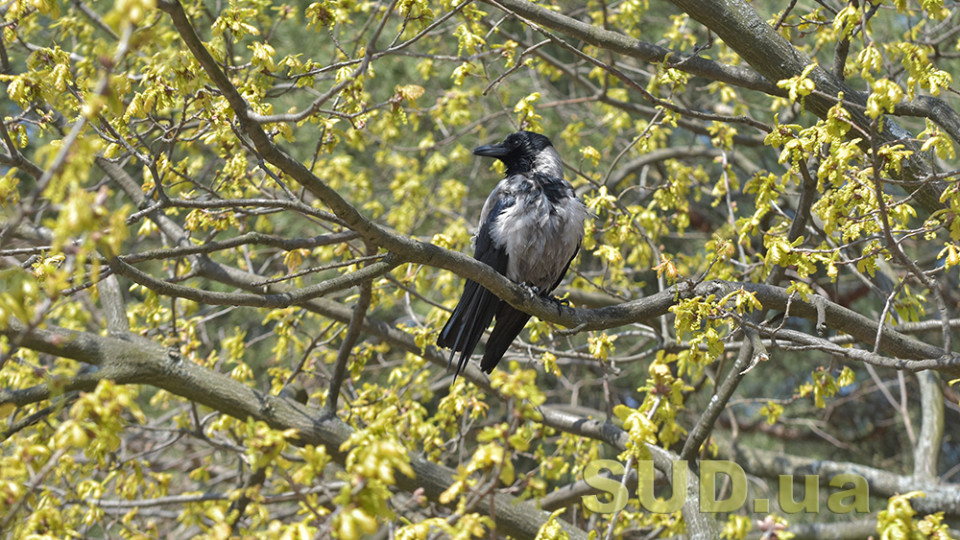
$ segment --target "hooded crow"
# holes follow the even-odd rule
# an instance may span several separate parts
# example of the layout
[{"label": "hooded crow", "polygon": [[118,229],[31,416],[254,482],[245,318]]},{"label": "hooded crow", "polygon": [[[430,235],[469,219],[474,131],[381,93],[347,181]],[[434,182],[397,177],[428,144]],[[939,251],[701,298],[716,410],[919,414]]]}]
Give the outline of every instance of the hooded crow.
[{"label": "hooded crow", "polygon": [[[561,158],[546,136],[528,131],[519,131],[508,136],[499,144],[481,146],[472,151],[476,155],[497,158],[506,165],[506,176],[489,195],[481,211],[478,231],[474,239],[475,249],[474,257],[515,282],[526,285],[546,298],[559,284],[578,251],[584,236],[584,222],[588,214],[586,207],[577,197],[570,183],[564,180]],[[459,302],[438,337],[437,345],[452,349],[449,362],[460,351],[455,379],[471,356],[483,333],[496,316],[496,323],[487,342],[480,368],[490,374],[531,316],[516,309],[475,282],[467,279]]]}]

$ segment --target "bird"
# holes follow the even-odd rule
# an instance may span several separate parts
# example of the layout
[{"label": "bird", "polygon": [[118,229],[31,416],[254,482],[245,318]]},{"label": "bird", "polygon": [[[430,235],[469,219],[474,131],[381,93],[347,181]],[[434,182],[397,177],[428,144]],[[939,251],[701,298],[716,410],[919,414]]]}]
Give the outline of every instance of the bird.
[{"label": "bird", "polygon": [[[481,146],[473,150],[474,155],[496,158],[505,165],[505,176],[488,196],[481,210],[478,230],[474,238],[474,258],[490,266],[509,279],[546,298],[552,298],[551,293],[560,283],[581,246],[588,210],[564,177],[561,158],[547,136],[529,131],[519,131],[509,135],[500,143]],[[454,379],[460,374],[490,323],[497,318],[480,363],[480,370],[490,374],[531,316],[515,308],[472,280],[467,279],[458,303],[437,338],[437,345],[451,349],[448,370],[456,353],[460,353]]]}]

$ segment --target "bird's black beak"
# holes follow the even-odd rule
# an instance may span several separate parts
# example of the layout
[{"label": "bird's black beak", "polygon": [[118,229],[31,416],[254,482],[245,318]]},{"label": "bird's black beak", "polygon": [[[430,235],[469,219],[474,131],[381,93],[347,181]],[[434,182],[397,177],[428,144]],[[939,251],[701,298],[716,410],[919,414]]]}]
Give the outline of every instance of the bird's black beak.
[{"label": "bird's black beak", "polygon": [[509,149],[501,144],[496,144],[492,145],[486,145],[478,147],[473,150],[473,155],[498,158],[505,158],[509,153]]}]

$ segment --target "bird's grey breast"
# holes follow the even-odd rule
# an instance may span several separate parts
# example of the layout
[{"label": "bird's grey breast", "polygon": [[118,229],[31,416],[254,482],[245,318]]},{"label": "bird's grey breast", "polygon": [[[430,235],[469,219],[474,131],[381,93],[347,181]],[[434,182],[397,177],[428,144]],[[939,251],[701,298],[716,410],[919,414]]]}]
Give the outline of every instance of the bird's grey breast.
[{"label": "bird's grey breast", "polygon": [[570,184],[560,178],[534,173],[522,175],[515,175],[504,179],[497,188],[498,196],[512,198],[512,204],[506,207],[497,217],[491,232],[492,239],[498,247],[504,249],[508,257],[507,277],[514,281],[530,284],[547,293],[561,277],[569,261],[575,254],[583,238],[583,225],[588,213],[585,207],[576,196]]}]

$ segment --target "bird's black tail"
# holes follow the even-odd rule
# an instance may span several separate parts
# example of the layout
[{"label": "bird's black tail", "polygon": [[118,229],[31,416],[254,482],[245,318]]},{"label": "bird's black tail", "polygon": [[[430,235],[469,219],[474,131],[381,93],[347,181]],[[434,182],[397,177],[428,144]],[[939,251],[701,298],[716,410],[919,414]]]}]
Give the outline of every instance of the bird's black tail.
[{"label": "bird's black tail", "polygon": [[449,319],[440,333],[437,340],[437,346],[451,348],[450,363],[457,351],[461,352],[457,365],[455,379],[460,373],[472,354],[485,330],[489,325],[498,309],[501,302],[497,297],[472,280],[467,280],[461,298]]},{"label": "bird's black tail", "polygon": [[514,308],[504,301],[496,311],[496,323],[487,342],[485,351],[480,366],[484,372],[491,373],[515,339],[523,329],[530,315]]}]

